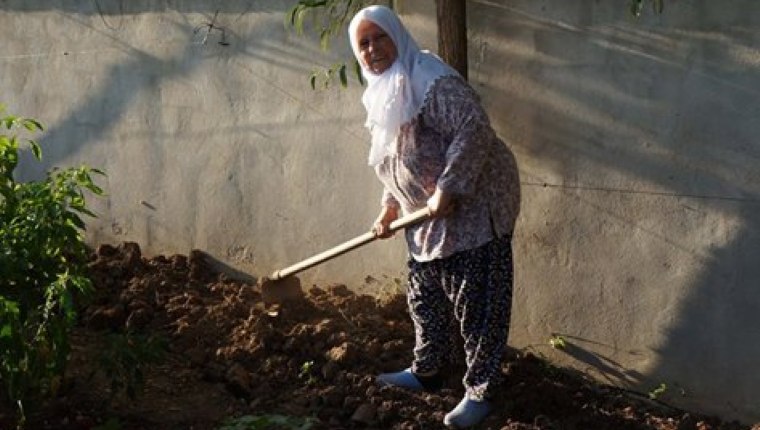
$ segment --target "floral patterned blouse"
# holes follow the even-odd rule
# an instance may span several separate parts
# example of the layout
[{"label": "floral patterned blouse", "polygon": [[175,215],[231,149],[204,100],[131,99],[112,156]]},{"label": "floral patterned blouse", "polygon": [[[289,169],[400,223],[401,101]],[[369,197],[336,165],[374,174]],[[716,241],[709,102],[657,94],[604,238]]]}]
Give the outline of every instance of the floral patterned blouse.
[{"label": "floral patterned blouse", "polygon": [[444,76],[432,84],[418,115],[403,127],[397,141],[396,155],[387,156],[383,162],[375,166],[376,173],[385,188],[382,200],[384,206],[400,208],[406,214],[425,207],[428,198],[434,193],[436,186],[452,194],[456,210],[446,217],[432,219],[406,229],[406,238],[410,254],[416,261],[428,261],[449,256],[457,252],[478,247],[497,237],[512,233],[519,211],[520,199],[519,176],[514,156],[504,143],[495,134],[474,90],[458,76]]}]

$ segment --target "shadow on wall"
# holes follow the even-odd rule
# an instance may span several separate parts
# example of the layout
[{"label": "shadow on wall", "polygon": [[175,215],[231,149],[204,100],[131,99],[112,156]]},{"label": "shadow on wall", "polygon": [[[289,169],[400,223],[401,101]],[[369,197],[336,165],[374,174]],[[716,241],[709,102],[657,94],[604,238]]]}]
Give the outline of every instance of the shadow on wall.
[{"label": "shadow on wall", "polygon": [[[102,203],[119,216],[102,222],[104,237],[113,240],[113,235],[144,234],[141,245],[150,248],[153,240],[169,237],[190,242],[201,235],[196,228],[197,222],[178,222],[166,211],[158,211],[178,202],[190,205],[202,202],[210,183],[222,175],[232,177],[251,167],[229,163],[229,171],[214,170],[207,157],[211,147],[195,144],[213,139],[231,147],[255,141],[251,136],[276,141],[279,130],[293,128],[292,123],[284,127],[280,119],[250,114],[263,110],[252,106],[264,94],[278,93],[286,108],[295,102],[305,106],[302,95],[283,84],[281,76],[293,72],[307,82],[319,48],[315,41],[292,38],[285,31],[282,20],[287,6],[277,1],[178,2],[177,9],[158,7],[166,2],[137,1],[123,2],[84,0],[70,2],[0,1],[0,10],[13,10],[8,19],[18,15],[30,20],[38,19],[33,14],[23,15],[23,11],[50,8],[52,12],[43,15],[52,27],[73,35],[71,40],[84,40],[106,53],[96,59],[97,51],[83,51],[80,64],[78,54],[55,58],[56,68],[45,68],[42,82],[57,81],[55,74],[73,76],[70,89],[53,92],[63,101],[75,93],[76,104],[62,105],[63,115],[39,138],[44,154],[43,163],[32,162],[30,153],[25,153],[19,180],[42,178],[50,168],[68,163],[67,159],[84,152],[102,158],[95,165],[108,173],[105,187],[112,196]],[[185,127],[208,97],[221,104],[219,112],[210,105],[203,105],[209,124],[205,130],[195,125]],[[39,56],[42,62],[65,51],[72,52],[77,49],[64,41]],[[127,17],[117,15],[122,4],[126,13],[170,10],[179,11],[147,17]],[[212,21],[226,29],[225,45],[220,33],[203,25]],[[192,170],[199,174],[180,182],[172,174]],[[193,90],[184,100],[173,99],[181,87]],[[114,14],[100,22],[95,5]],[[297,126],[307,129],[316,125],[302,120]],[[208,4],[220,6],[207,14],[204,9]],[[237,182],[225,178],[233,189]],[[180,242],[177,247],[196,245]],[[253,94],[245,93],[242,88],[252,89]],[[213,119],[226,113],[220,122]],[[25,39],[35,35],[22,34]]]},{"label": "shadow on wall", "polygon": [[[539,5],[518,7],[478,0],[472,8],[472,22],[500,31],[504,48],[481,45],[473,79],[484,85],[506,73],[520,92],[484,95],[487,100],[510,100],[518,113],[533,112],[527,118],[512,114],[521,123],[520,148],[559,178],[556,186],[575,196],[585,191],[670,198],[680,210],[718,214],[715,229],[726,229],[718,235],[727,240],[696,245],[678,236],[679,212],[656,228],[655,238],[687,255],[701,267],[676,307],[657,311],[674,313],[667,327],[651,327],[664,340],[654,347],[657,359],[644,375],[630,374],[620,364],[598,352],[601,345],[578,337],[565,352],[603,377],[638,385],[644,378],[683,387],[678,402],[746,420],[760,420],[757,400],[760,375],[755,371],[760,360],[760,291],[760,264],[756,263],[760,248],[760,115],[760,33],[755,24],[760,18],[760,9],[749,0],[722,7],[706,0],[672,7],[658,20],[633,22],[620,10],[588,0],[575,6],[554,6],[566,15]],[[648,230],[628,216],[623,217],[631,231]],[[626,189],[631,177],[653,191]],[[667,293],[670,284],[638,286]],[[477,28],[471,37],[477,44]],[[578,198],[580,204],[593,204]]]},{"label": "shadow on wall", "polygon": [[[583,370],[587,373],[595,376],[600,380],[605,381],[611,385],[618,385],[622,382],[628,386],[635,386],[641,384],[645,379],[640,372],[627,368],[609,356],[599,351],[608,351],[612,354],[616,353],[616,347],[569,334],[561,333],[553,333],[552,337],[558,336],[564,340],[564,345],[561,349],[562,353],[566,354],[579,362],[585,363],[588,366]],[[640,354],[635,351],[629,351],[629,354],[635,355]]]},{"label": "shadow on wall", "polygon": [[682,394],[688,399],[702,400],[706,393],[712,393],[722,399],[733,416],[740,417],[756,422],[760,419],[760,407],[757,390],[760,384],[757,368],[760,358],[760,325],[757,320],[760,313],[760,295],[757,288],[760,283],[760,267],[757,260],[760,235],[760,204],[737,205],[737,210],[746,223],[727,246],[714,251],[712,260],[704,269],[690,296],[681,303],[676,324],[669,328],[667,342],[658,349],[662,360],[652,374],[656,377],[667,378],[682,386],[689,387],[695,392],[686,391]]},{"label": "shadow on wall", "polygon": [[[112,26],[104,21],[105,29],[100,28],[82,16],[107,10],[118,15],[126,3],[131,8],[123,13],[174,10],[185,12],[201,12],[212,8],[204,6],[213,2],[195,2],[196,7],[184,6],[175,8],[161,7],[150,1],[119,2],[99,0],[92,2],[66,2],[62,5],[46,6],[48,2],[0,2],[0,8],[21,11],[44,9],[61,9],[63,18],[73,26],[85,27],[87,31],[100,33],[108,45],[124,52],[129,60],[113,65],[103,73],[104,77],[94,91],[54,127],[48,129],[40,140],[44,150],[43,163],[26,162],[20,176],[22,180],[43,177],[46,171],[85,146],[101,143],[119,122],[124,121],[125,115],[138,98],[152,98],[148,104],[151,111],[144,114],[153,122],[142,126],[148,129],[141,138],[141,144],[160,146],[161,140],[178,138],[168,134],[160,123],[165,100],[161,100],[161,86],[170,81],[190,77],[209,57],[228,61],[236,58],[242,60],[231,64],[244,69],[247,74],[269,86],[277,86],[276,82],[253,69],[245,60],[260,61],[275,67],[297,71],[307,77],[310,70],[308,66],[313,60],[308,49],[287,51],[277,43],[257,37],[262,32],[282,32],[282,22],[278,20],[257,23],[255,30],[240,20],[243,14],[275,9],[260,6],[260,2],[230,1],[221,3],[202,23],[189,21],[185,15],[179,15],[184,21],[169,21],[164,25],[176,27],[178,32],[184,35],[186,43],[181,51],[160,57],[131,45],[114,32]],[[220,17],[216,24],[225,30],[225,36],[207,25],[216,19],[214,11],[242,12],[237,18]],[[152,159],[148,163],[159,171],[164,164],[162,159]],[[258,130],[246,128],[243,132],[264,134]],[[241,34],[236,29],[244,26],[250,33]],[[228,77],[220,75],[219,79],[238,79],[234,73]],[[152,156],[166,151],[149,151]],[[226,27],[230,21],[241,25]],[[98,10],[86,8],[98,4]],[[280,7],[277,11],[281,15],[285,11]],[[32,154],[23,154],[28,159]],[[215,134],[221,133],[217,127]],[[225,130],[232,133],[237,130]]]},{"label": "shadow on wall", "polygon": [[[98,180],[110,195],[105,199],[92,199],[95,212],[101,214],[88,230],[88,240],[99,242],[138,240],[146,253],[178,252],[201,247],[243,270],[271,266],[270,261],[284,258],[259,231],[268,234],[294,222],[299,212],[289,213],[296,206],[294,197],[310,179],[296,167],[304,154],[327,150],[316,141],[327,130],[347,134],[360,141],[361,122],[352,114],[336,120],[334,109],[324,108],[340,97],[306,91],[314,63],[330,61],[321,53],[318,41],[289,32],[282,21],[288,4],[279,1],[169,2],[183,5],[219,3],[220,14],[166,12],[136,16],[112,15],[103,20],[93,13],[94,0],[63,2],[17,1],[0,1],[0,15],[17,23],[19,41],[40,40],[37,31],[66,35],[49,43],[19,43],[14,46],[23,51],[9,56],[6,65],[18,62],[34,71],[35,81],[20,97],[43,106],[57,117],[39,140],[44,152],[43,163],[33,162],[27,151],[18,180],[40,179],[52,166],[64,166],[77,159],[104,170],[108,176]],[[154,5],[168,3],[139,0],[128,3],[131,9],[163,10]],[[52,4],[50,13],[23,13],[23,5],[30,6]],[[226,29],[227,44],[222,44],[221,34],[202,25],[213,20]],[[320,174],[344,177],[355,169],[328,169]],[[244,258],[237,258],[238,243],[254,250]],[[270,179],[272,184],[284,184],[283,189],[265,190]],[[266,244],[252,248],[252,237]],[[62,83],[48,92],[47,82]],[[234,221],[221,223],[218,219],[228,216]],[[289,228],[299,241],[308,241]],[[332,144],[330,151],[345,150]],[[4,14],[2,8],[18,10]],[[330,190],[330,199],[339,196]]]},{"label": "shadow on wall", "polygon": [[[116,38],[106,34],[118,48],[129,54],[129,61],[111,66],[105,74],[102,85],[66,117],[59,121],[60,125],[48,129],[39,142],[45,150],[44,163],[26,163],[22,172],[22,180],[42,177],[48,169],[58,164],[61,159],[77,152],[84,146],[99,143],[122,118],[139,94],[154,94],[160,97],[160,93],[155,91],[161,82],[190,74],[199,62],[196,58],[198,54],[193,44],[189,43],[184,51],[175,58],[169,59],[162,59],[135,48]],[[161,99],[150,103],[154,110],[150,117],[160,119]],[[84,22],[70,17],[74,25],[90,26]],[[192,29],[187,27],[187,33],[191,35]],[[162,160],[156,160],[156,164],[160,166]]]}]

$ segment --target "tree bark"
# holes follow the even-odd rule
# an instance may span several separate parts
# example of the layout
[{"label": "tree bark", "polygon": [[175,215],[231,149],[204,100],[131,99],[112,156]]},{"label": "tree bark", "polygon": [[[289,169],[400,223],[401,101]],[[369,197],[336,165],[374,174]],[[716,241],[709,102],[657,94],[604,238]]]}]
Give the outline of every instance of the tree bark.
[{"label": "tree bark", "polygon": [[466,10],[465,0],[436,0],[436,4],[438,31],[438,53],[441,58],[455,69],[466,79],[468,78],[468,70]]}]

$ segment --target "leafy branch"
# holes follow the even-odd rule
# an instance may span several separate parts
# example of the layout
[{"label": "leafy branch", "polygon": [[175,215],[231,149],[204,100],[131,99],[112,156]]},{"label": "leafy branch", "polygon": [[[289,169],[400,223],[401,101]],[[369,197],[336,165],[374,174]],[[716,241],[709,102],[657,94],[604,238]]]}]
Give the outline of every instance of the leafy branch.
[{"label": "leafy branch", "polygon": [[[369,3],[363,0],[299,0],[286,14],[286,26],[294,29],[298,35],[304,35],[305,23],[306,18],[310,16],[313,30],[319,37],[321,49],[326,52],[330,49],[330,41],[346,28],[347,24],[358,11]],[[353,74],[360,85],[364,84],[359,63],[354,59],[350,61],[339,62],[326,68],[314,69],[309,77],[312,90],[318,86],[325,88],[337,78],[342,87],[348,87],[348,77],[349,63],[353,63]]]}]

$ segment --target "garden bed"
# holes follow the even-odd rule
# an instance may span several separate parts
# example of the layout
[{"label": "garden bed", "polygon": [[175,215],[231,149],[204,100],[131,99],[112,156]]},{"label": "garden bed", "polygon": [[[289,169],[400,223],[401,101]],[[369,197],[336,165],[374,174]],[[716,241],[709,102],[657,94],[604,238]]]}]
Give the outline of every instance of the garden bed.
[{"label": "garden bed", "polygon": [[[441,429],[443,416],[462,396],[460,365],[452,370],[443,390],[434,394],[375,387],[373,374],[404,368],[410,363],[413,335],[403,296],[379,298],[355,294],[342,285],[309,288],[304,299],[278,307],[264,304],[254,286],[215,272],[203,252],[144,259],[137,244],[127,242],[118,246],[101,245],[93,254],[90,266],[97,297],[81,312],[81,322],[72,335],[73,352],[68,372],[56,398],[30,414],[29,429],[182,429],[186,430],[282,428],[343,429]],[[499,387],[495,411],[479,429],[596,429],[721,430],[749,428],[686,412],[615,388],[598,385],[580,376],[554,367],[530,353],[511,351],[503,363],[504,381]],[[128,332],[136,336],[149,335],[166,341],[166,351],[160,362],[140,367],[144,383],[133,400],[112,384],[117,375],[102,371],[103,352],[109,333]]]}]

